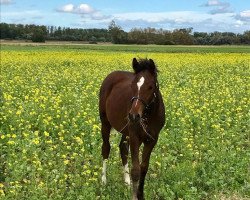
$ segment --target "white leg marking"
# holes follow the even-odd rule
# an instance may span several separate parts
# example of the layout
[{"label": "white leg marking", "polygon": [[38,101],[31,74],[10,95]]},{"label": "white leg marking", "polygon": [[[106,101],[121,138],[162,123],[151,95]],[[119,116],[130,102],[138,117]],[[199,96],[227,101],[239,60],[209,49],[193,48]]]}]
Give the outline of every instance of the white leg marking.
[{"label": "white leg marking", "polygon": [[[139,92],[142,85],[144,84],[145,78],[144,79],[143,75],[137,83],[138,91],[138,96],[139,98]],[[138,101],[138,99],[136,101],[135,107],[137,105]]]},{"label": "white leg marking", "polygon": [[105,185],[106,185],[107,182],[106,177],[107,162],[107,160],[106,159],[104,160],[103,161],[102,175],[102,184]]},{"label": "white leg marking", "polygon": [[124,179],[126,184],[129,185],[131,184],[130,180],[129,171],[128,162],[124,167]]}]

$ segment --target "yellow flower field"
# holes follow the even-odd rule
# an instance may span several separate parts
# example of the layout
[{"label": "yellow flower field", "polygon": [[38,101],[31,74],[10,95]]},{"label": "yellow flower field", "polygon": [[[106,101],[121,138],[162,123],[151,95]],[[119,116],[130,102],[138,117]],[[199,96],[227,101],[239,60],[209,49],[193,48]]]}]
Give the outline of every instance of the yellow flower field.
[{"label": "yellow flower field", "polygon": [[244,53],[139,53],[126,52],[61,50],[39,51],[35,49],[31,51],[1,50],[0,99],[0,199],[129,199],[131,190],[123,182],[122,166],[118,148],[120,137],[119,133],[113,133],[111,137],[111,154],[108,163],[107,186],[103,187],[100,182],[102,166],[100,124],[98,112],[98,95],[101,82],[109,73],[115,70],[127,70],[132,71],[131,64],[133,57],[152,58],[160,69],[159,78],[160,88],[163,94],[166,108],[166,125],[160,134],[159,141],[152,154],[148,174],[146,178],[145,189],[146,199],[216,199],[218,194],[238,194],[243,197],[250,195],[249,172],[250,143],[249,139],[250,109],[250,54]]}]

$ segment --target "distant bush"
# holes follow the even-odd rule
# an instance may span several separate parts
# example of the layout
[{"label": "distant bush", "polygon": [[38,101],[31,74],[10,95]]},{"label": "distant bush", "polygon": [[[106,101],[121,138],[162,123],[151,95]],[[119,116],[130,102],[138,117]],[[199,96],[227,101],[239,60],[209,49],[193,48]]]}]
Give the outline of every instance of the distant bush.
[{"label": "distant bush", "polygon": [[35,30],[33,34],[31,39],[33,43],[34,42],[42,42],[40,43],[45,42],[45,36],[42,30],[38,29],[36,30]]}]

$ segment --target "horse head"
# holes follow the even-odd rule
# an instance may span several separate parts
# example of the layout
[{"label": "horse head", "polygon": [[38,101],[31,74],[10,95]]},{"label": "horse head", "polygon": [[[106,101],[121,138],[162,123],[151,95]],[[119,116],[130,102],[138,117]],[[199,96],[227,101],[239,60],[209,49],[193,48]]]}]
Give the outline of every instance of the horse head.
[{"label": "horse head", "polygon": [[131,108],[129,112],[129,118],[130,122],[135,123],[139,122],[143,117],[144,113],[146,113],[146,111],[150,109],[150,107],[154,102],[156,98],[158,90],[157,73],[158,71],[153,60],[151,59],[142,59],[138,61],[135,57],[132,62],[132,66],[134,70],[134,78],[132,82],[131,83],[132,94],[133,96],[131,100]]}]

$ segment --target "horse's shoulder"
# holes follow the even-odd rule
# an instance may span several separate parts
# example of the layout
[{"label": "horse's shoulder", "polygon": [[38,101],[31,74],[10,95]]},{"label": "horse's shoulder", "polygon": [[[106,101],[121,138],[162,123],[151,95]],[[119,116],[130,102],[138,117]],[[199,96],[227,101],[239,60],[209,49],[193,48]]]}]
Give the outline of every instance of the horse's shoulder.
[{"label": "horse's shoulder", "polygon": [[114,86],[122,84],[122,85],[126,85],[131,82],[132,78],[133,80],[134,74],[132,72],[122,71],[114,71],[108,75],[104,80],[101,87],[101,91],[111,91]]}]

